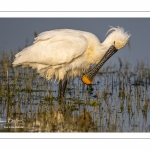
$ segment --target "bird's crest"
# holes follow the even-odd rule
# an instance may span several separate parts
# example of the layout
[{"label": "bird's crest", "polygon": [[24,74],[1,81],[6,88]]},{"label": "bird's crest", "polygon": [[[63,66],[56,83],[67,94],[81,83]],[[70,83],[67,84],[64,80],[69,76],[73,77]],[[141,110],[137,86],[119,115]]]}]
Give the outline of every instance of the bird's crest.
[{"label": "bird's crest", "polygon": [[108,35],[109,40],[111,43],[112,45],[115,41],[115,46],[117,50],[118,48],[118,50],[122,48],[123,48],[127,43],[129,47],[129,39],[131,35],[124,31],[124,28],[118,26],[117,28],[110,26],[111,28],[107,31],[106,35]]}]

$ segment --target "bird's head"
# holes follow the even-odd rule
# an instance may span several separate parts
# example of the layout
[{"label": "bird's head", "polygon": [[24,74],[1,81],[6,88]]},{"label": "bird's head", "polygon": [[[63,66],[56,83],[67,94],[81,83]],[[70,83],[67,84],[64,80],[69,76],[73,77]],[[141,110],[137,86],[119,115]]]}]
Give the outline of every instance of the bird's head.
[{"label": "bird's head", "polygon": [[105,41],[108,46],[113,46],[118,50],[119,50],[126,46],[127,43],[129,47],[129,39],[131,35],[124,31],[124,28],[120,27],[114,28],[116,27],[112,27],[107,31],[106,36],[108,33],[108,36],[104,42],[105,44]]},{"label": "bird's head", "polygon": [[[129,39],[131,35],[124,31],[124,29],[120,27],[114,28],[115,27],[111,27],[108,31],[107,34],[109,34],[108,36],[103,43],[103,45],[105,48],[105,50],[107,50],[103,57],[101,59],[99,63],[91,70],[84,75],[83,75],[82,79],[83,83],[88,84],[92,84],[92,82],[94,78],[94,77],[105,62],[113,55],[119,50],[126,46],[126,44],[130,44],[129,43]],[[129,46],[131,45],[127,45]]]}]

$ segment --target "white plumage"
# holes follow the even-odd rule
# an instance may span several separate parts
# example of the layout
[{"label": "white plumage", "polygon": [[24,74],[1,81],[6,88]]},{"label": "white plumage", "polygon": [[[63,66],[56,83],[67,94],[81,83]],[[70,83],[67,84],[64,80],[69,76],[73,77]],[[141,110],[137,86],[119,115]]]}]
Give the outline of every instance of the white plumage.
[{"label": "white plumage", "polygon": [[55,79],[59,81],[64,79],[68,79],[71,77],[79,76],[87,71],[91,65],[96,64],[100,61],[111,45],[115,44],[116,49],[120,49],[124,47],[128,43],[130,35],[126,32],[125,32],[123,28],[119,27],[115,28],[113,27],[107,32],[110,33],[102,44],[97,37],[93,34],[88,32],[76,30],[68,29],[62,29],[43,32],[36,37],[34,43],[14,56],[16,57],[13,63],[13,67],[21,65],[24,67],[29,66],[37,70],[39,74],[49,80],[51,79]]}]

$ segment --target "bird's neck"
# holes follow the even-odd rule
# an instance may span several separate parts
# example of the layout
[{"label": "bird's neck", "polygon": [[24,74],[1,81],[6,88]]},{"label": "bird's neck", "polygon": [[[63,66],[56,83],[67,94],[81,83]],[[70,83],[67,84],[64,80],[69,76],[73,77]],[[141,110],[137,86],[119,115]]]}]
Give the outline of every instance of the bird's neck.
[{"label": "bird's neck", "polygon": [[96,47],[94,49],[94,47],[90,45],[87,50],[86,53],[86,58],[88,62],[90,65],[94,64],[98,64],[103,57],[110,47],[111,46],[110,41],[110,40],[109,36],[108,36],[103,43],[98,43]]},{"label": "bird's neck", "polygon": [[97,47],[97,50],[95,52],[95,64],[98,64],[105,54],[109,48],[105,46],[102,44],[101,47],[100,45],[98,49]]},{"label": "bird's neck", "polygon": [[97,64],[100,60],[102,55],[106,52],[103,51],[103,49],[101,49],[101,45],[98,45],[95,47],[92,46],[94,45],[88,47],[86,52],[85,53],[85,59],[89,65]]},{"label": "bird's neck", "polygon": [[112,46],[113,43],[112,38],[110,35],[103,41],[102,45],[109,48],[111,46]]},{"label": "bird's neck", "polygon": [[101,44],[95,52],[95,54],[97,57],[96,65],[98,62],[99,64],[99,62],[103,57],[108,50],[112,45],[113,41],[112,43],[112,37],[110,35],[104,40],[103,44],[102,42]]},{"label": "bird's neck", "polygon": [[112,37],[109,35],[102,43],[100,47],[99,46],[99,51],[100,57],[99,57],[101,61],[102,58],[108,50],[112,45],[113,44]]}]

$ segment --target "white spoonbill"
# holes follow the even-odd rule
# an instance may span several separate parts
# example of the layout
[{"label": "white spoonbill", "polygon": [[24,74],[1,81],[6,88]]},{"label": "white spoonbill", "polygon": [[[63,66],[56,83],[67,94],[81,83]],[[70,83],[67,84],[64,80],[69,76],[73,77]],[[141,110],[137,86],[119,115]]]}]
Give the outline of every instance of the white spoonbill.
[{"label": "white spoonbill", "polygon": [[[127,32],[125,32],[123,28],[119,27],[112,27],[107,31],[108,37],[101,43],[97,37],[93,34],[88,32],[70,29],[60,29],[43,32],[36,37],[35,40],[31,46],[27,47],[17,54],[15,55],[15,59],[13,63],[14,67],[22,65],[24,67],[28,66],[33,68],[38,70],[37,71],[40,75],[48,80],[55,79],[59,82],[59,96],[63,98],[67,84],[67,80],[72,77],[83,75],[82,78],[83,83],[87,84],[91,84],[95,75],[104,63],[115,53],[122,48],[128,44],[130,36]],[[90,65],[97,64],[93,69],[89,71]]]}]

